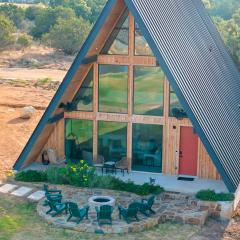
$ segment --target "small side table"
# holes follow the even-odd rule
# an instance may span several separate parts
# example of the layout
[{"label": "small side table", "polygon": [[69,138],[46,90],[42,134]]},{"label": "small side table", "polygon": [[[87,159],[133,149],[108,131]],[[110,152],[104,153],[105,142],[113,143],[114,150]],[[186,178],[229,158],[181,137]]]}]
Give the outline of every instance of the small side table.
[{"label": "small side table", "polygon": [[111,161],[105,162],[103,166],[104,169],[105,167],[106,173],[110,170],[112,174],[116,172],[116,167],[115,169],[116,162]]}]

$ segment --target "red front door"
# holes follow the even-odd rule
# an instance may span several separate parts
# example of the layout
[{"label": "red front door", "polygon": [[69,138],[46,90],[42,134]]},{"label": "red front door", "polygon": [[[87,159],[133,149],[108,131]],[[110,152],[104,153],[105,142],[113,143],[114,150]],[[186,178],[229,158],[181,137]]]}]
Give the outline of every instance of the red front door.
[{"label": "red front door", "polygon": [[197,174],[197,168],[198,148],[198,135],[193,132],[193,128],[191,127],[181,127],[180,136],[180,145],[179,170],[179,174],[183,175],[187,175],[196,176]]}]

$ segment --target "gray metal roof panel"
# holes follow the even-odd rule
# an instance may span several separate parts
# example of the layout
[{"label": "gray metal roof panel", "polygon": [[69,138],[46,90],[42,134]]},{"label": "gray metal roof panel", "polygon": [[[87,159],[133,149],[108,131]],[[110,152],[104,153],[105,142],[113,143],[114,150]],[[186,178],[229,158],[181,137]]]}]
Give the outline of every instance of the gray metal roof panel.
[{"label": "gray metal roof panel", "polygon": [[240,181],[240,111],[239,107],[240,101],[240,75],[209,16],[200,0],[125,0],[126,3],[132,11],[134,16],[155,54],[159,59],[160,65],[163,64],[170,82],[186,109],[192,122],[204,144],[210,152],[211,157],[216,160],[214,162],[230,190],[235,190]]}]

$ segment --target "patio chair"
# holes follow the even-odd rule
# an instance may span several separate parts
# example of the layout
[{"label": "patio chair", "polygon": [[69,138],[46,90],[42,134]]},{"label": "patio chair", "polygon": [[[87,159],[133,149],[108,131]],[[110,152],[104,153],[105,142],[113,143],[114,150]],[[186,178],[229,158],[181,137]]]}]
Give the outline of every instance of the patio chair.
[{"label": "patio chair", "polygon": [[68,210],[70,214],[70,215],[67,220],[67,221],[71,221],[69,220],[74,217],[74,218],[79,219],[75,222],[78,224],[85,218],[88,219],[88,215],[89,207],[88,205],[82,208],[79,208],[77,204],[72,202],[69,202],[68,205]]},{"label": "patio chair", "polygon": [[102,205],[104,206],[96,207],[95,208],[95,209],[97,213],[97,220],[99,225],[101,225],[101,222],[104,221],[106,225],[106,223],[107,223],[111,225],[112,225],[112,219],[113,207],[108,205]]},{"label": "patio chair", "polygon": [[68,203],[61,203],[49,201],[47,199],[47,203],[50,208],[46,213],[47,214],[51,214],[49,213],[54,212],[50,215],[53,217],[54,217],[60,214],[61,214],[64,210],[67,215],[68,211]]},{"label": "patio chair", "polygon": [[45,194],[46,200],[47,201],[61,203],[62,201],[62,195],[56,194],[47,194],[46,196]]},{"label": "patio chair", "polygon": [[102,176],[103,175],[103,171],[105,159],[104,158],[102,155],[98,155],[97,158],[97,163],[95,163],[94,162],[93,167],[98,168],[100,168],[102,172]]},{"label": "patio chair", "polygon": [[147,216],[148,216],[152,213],[153,214],[155,214],[155,212],[152,208],[153,205],[155,200],[155,196],[153,195],[151,196],[147,199],[142,199],[140,203],[139,201],[139,211],[143,214]]},{"label": "patio chair", "polygon": [[138,222],[139,220],[139,219],[137,215],[137,214],[139,210],[139,204],[138,202],[134,202],[132,203],[127,207],[129,208],[125,208],[121,206],[118,206],[119,212],[119,218],[120,220],[122,216],[123,217],[125,221],[129,224],[130,223],[130,219],[131,219],[135,218]]},{"label": "patio chair", "polygon": [[52,194],[62,194],[62,191],[61,190],[53,189],[50,190],[48,185],[46,184],[44,184],[43,187],[43,191],[45,191],[45,195],[49,194],[47,195]]},{"label": "patio chair", "polygon": [[129,173],[128,168],[128,159],[125,157],[123,158],[119,161],[116,162],[115,168],[116,170],[120,170],[124,177],[124,173],[126,170],[128,174]]},{"label": "patio chair", "polygon": [[43,187],[43,191],[45,191],[45,195],[46,199],[48,199],[44,201],[44,202],[43,206],[47,206],[48,205],[47,200],[56,202],[57,202],[61,203],[62,197],[62,193],[61,195],[62,191],[61,190],[53,189],[50,190],[48,185],[44,184]]}]

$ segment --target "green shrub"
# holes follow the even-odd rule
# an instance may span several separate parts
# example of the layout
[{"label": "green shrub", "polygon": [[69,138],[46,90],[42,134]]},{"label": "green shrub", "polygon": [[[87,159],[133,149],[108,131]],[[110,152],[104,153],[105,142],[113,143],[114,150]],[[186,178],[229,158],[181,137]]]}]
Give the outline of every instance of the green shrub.
[{"label": "green shrub", "polygon": [[88,187],[95,188],[108,189],[120,191],[124,191],[134,193],[140,195],[159,194],[165,190],[161,187],[157,185],[153,185],[148,183],[146,183],[142,185],[135,184],[135,183],[131,181],[125,182],[115,177],[111,176],[102,176],[94,175],[94,176],[89,183]]},{"label": "green shrub", "polygon": [[17,40],[17,45],[18,45],[22,48],[26,48],[30,46],[32,43],[32,37],[26,34],[23,34],[19,36]]},{"label": "green shrub", "polygon": [[23,171],[19,172],[15,175],[15,179],[18,181],[29,182],[43,182],[47,180],[47,176],[46,172],[41,171],[37,171],[29,170],[27,171]]},{"label": "green shrub", "polygon": [[69,184],[69,182],[67,176],[67,169],[64,167],[51,167],[53,168],[49,168],[46,172],[47,178],[47,182],[54,184]]},{"label": "green shrub", "polygon": [[216,193],[215,191],[211,190],[207,189],[209,190],[203,190],[199,191],[196,195],[196,199],[197,198],[201,200],[208,201],[230,201],[234,200],[234,195],[230,193]]},{"label": "green shrub", "polygon": [[104,189],[108,189],[120,191],[124,191],[134,193],[140,195],[158,194],[164,191],[163,187],[153,185],[148,183],[141,185],[136,184],[131,181],[125,182],[120,179],[113,176],[100,176],[95,174],[95,169],[88,166],[84,160],[80,160],[77,164],[70,163],[65,166],[67,167],[54,167],[50,168],[45,172],[31,171],[21,172],[16,176],[16,180],[21,181],[34,182],[38,182],[45,181],[54,184],[66,184],[81,187],[97,188]]}]

